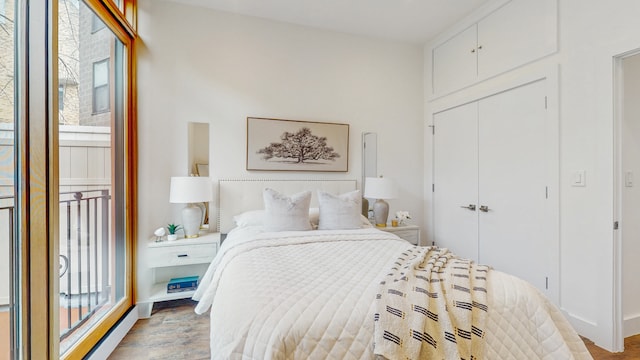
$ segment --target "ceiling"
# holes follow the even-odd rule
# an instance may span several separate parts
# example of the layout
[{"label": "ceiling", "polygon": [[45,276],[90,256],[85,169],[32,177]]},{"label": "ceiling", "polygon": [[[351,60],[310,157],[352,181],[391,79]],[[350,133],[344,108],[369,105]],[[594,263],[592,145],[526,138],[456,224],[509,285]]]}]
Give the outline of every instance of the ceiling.
[{"label": "ceiling", "polygon": [[424,43],[435,36],[449,25],[463,18],[471,12],[491,0],[170,0],[174,2],[205,7],[222,11],[268,19],[340,32],[413,43]]}]

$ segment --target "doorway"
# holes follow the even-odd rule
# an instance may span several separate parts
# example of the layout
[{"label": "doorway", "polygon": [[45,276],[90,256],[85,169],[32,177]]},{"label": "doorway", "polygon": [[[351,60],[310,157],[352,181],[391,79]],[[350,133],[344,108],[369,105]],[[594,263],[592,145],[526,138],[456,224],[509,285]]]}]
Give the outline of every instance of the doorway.
[{"label": "doorway", "polygon": [[615,337],[621,348],[623,339],[640,333],[640,284],[634,274],[640,274],[640,264],[636,261],[640,253],[640,199],[640,184],[636,180],[640,181],[640,104],[638,100],[640,96],[640,51],[630,53],[615,58],[616,83],[615,110],[616,114],[615,161],[615,207],[616,211],[615,218],[618,223],[617,241],[619,245],[617,250],[618,262],[616,273],[619,298],[617,302],[620,306],[617,316],[619,323],[617,327],[620,336]]}]

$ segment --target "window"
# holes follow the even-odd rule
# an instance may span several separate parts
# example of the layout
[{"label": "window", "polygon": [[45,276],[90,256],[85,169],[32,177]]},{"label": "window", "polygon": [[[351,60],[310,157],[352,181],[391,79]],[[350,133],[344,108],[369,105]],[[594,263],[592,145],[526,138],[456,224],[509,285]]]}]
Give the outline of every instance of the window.
[{"label": "window", "polygon": [[95,114],[109,111],[109,58],[104,60],[100,61],[93,64],[93,113]]},{"label": "window", "polygon": [[[6,16],[0,26],[0,141],[0,299],[9,287],[10,298],[0,305],[0,359],[82,359],[133,306],[132,261],[133,257],[136,165],[135,140],[135,110],[132,104],[133,95],[135,30],[125,19],[135,19],[135,0],[122,0],[124,14],[118,14],[112,0],[62,0],[46,1],[0,0],[0,13]],[[103,126],[83,126],[80,121],[91,117],[93,111],[102,111]],[[106,24],[100,34],[91,36],[93,14]],[[57,98],[59,109],[54,108]]]},{"label": "window", "polygon": [[58,90],[58,98],[59,106],[58,104],[59,111],[63,111],[64,109],[64,104],[65,86],[63,85],[59,85]]},{"label": "window", "polygon": [[[64,59],[67,66],[58,67],[59,96],[64,95],[64,103],[57,114],[65,117],[54,134],[58,141],[58,184],[57,209],[58,257],[55,269],[60,268],[58,280],[59,304],[54,310],[59,318],[59,350],[61,359],[82,358],[95,343],[98,334],[104,334],[118,319],[132,304],[132,285],[130,280],[133,237],[128,232],[131,213],[125,205],[132,190],[129,182],[134,177],[127,169],[135,155],[125,146],[131,122],[128,83],[131,39],[107,26],[108,11],[100,12],[95,0],[80,2],[78,11],[64,4],[67,0],[58,0],[58,56]],[[92,35],[95,28],[102,28],[99,34]]]},{"label": "window", "polygon": [[16,39],[14,29],[13,0],[0,0],[0,85],[0,139],[0,202],[0,359],[10,359],[15,350],[20,332],[19,325],[15,320],[19,315],[19,307],[16,301],[17,289],[19,285],[17,259],[19,247],[16,246],[16,229],[15,184],[14,178],[15,170],[14,141],[15,137],[15,116],[16,110],[14,98],[16,79],[17,75],[14,67],[16,44]]},{"label": "window", "polygon": [[105,24],[104,23],[97,15],[93,14],[92,17],[92,33],[94,33],[100,30],[105,28]]}]

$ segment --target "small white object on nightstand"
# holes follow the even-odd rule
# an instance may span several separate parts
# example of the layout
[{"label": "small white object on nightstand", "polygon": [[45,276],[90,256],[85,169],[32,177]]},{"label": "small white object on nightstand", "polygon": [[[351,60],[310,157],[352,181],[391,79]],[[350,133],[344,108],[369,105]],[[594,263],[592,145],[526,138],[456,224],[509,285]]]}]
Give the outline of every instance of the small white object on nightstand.
[{"label": "small white object on nightstand", "polygon": [[383,227],[378,227],[377,229],[388,232],[392,233],[405,240],[415,245],[420,245],[420,228],[415,225],[406,225],[400,226],[395,227],[391,226]]},{"label": "small white object on nightstand", "polygon": [[156,240],[154,241],[158,242],[162,241],[162,237],[166,235],[166,231],[164,227],[160,227],[162,228],[159,228],[154,231],[154,235],[156,236]]}]

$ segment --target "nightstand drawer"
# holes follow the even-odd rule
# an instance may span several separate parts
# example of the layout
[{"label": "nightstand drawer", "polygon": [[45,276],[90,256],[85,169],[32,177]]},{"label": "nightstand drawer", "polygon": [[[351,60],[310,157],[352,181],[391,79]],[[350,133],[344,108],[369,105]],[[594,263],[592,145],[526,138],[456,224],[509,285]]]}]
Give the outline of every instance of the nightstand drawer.
[{"label": "nightstand drawer", "polygon": [[172,246],[152,248],[149,249],[149,267],[166,267],[184,265],[207,263],[212,261],[217,251],[217,244],[213,243],[207,243],[209,244],[177,246]]},{"label": "nightstand drawer", "polygon": [[417,244],[419,239],[419,235],[418,231],[414,230],[399,230],[393,232],[394,234],[403,239],[414,244]]},{"label": "nightstand drawer", "polygon": [[420,228],[415,225],[403,225],[395,227],[390,226],[378,228],[379,230],[387,232],[392,233],[405,240],[415,245],[420,245]]}]

